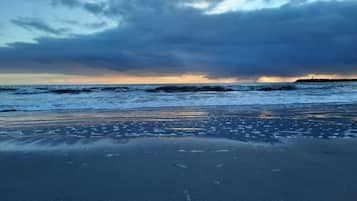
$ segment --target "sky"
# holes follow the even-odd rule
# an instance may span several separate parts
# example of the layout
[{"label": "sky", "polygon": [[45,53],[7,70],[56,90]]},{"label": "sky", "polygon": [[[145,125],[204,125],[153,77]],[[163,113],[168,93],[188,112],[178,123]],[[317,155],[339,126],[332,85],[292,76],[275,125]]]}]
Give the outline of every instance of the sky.
[{"label": "sky", "polygon": [[269,82],[278,81],[289,81],[302,77],[324,77],[329,78],[356,77],[357,73],[357,1],[353,0],[0,0],[0,84],[92,83],[193,83],[255,81]]}]

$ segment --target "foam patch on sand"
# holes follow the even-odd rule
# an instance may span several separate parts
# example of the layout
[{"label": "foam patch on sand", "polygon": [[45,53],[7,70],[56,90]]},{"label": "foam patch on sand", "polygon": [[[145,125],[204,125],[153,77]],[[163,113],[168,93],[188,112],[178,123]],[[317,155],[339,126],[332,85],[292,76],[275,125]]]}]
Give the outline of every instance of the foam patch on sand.
[{"label": "foam patch on sand", "polygon": [[89,141],[83,138],[75,141],[58,141],[49,139],[45,140],[43,139],[27,141],[16,139],[12,139],[0,141],[0,152],[14,152],[59,151],[79,151],[96,149],[101,148],[119,148],[128,147],[134,148],[136,147],[165,145],[174,146],[182,145],[192,147],[189,149],[180,147],[176,149],[177,152],[186,153],[227,153],[235,150],[235,148],[245,148],[264,149],[280,147],[287,147],[296,145],[302,142],[306,143],[319,141],[329,143],[349,141],[357,141],[357,139],[353,137],[348,137],[328,138],[328,141],[324,138],[318,138],[310,136],[282,137],[276,137],[279,139],[279,143],[262,142],[252,141],[240,141],[224,138],[205,137],[185,136],[162,136],[156,137],[140,137],[123,139],[101,138]]},{"label": "foam patch on sand", "polygon": [[80,140],[74,143],[62,142],[58,143],[54,143],[51,141],[35,141],[27,142],[15,140],[0,141],[0,152],[33,152],[42,151],[40,152],[49,151],[79,151],[103,148],[117,148],[130,147],[135,148],[137,144],[140,147],[144,146],[171,145],[175,146],[180,145],[209,147],[211,149],[178,149],[177,152],[198,153],[203,153],[207,152],[214,153],[224,153],[229,152],[235,148],[242,147],[265,147],[280,146],[284,144],[276,144],[257,142],[245,142],[219,138],[197,137],[162,137],[158,138],[146,137],[139,138],[127,139],[126,141],[122,141],[108,138],[100,139],[88,142],[84,140]]},{"label": "foam patch on sand", "polygon": [[65,143],[61,143],[53,145],[50,143],[43,143],[39,141],[31,142],[20,142],[15,140],[11,140],[5,141],[0,142],[0,151],[7,152],[5,151],[16,152],[22,152],[43,151],[74,151],[78,150],[78,151],[96,148],[107,147],[112,147],[116,145],[112,140],[105,139],[87,143],[79,142],[71,144]]}]

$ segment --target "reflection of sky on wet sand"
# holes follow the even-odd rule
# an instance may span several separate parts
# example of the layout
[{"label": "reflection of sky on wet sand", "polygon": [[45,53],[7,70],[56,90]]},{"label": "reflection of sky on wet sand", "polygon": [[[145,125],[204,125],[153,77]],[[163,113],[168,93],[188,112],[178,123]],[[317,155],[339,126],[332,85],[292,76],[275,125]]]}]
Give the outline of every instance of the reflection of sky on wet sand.
[{"label": "reflection of sky on wet sand", "polygon": [[49,113],[39,112],[35,113],[17,112],[0,116],[0,141],[14,140],[22,144],[33,143],[57,145],[65,142],[69,144],[82,143],[90,143],[104,139],[118,140],[148,137],[184,137],[188,136],[222,138],[238,141],[249,142],[279,143],[284,138],[309,137],[325,139],[346,138],[355,138],[357,134],[356,116],[357,107],[349,105],[342,106],[344,110],[336,109],[336,106],[325,107],[316,106],[287,108],[283,106],[279,107],[251,108],[231,107],[169,108],[120,111],[94,111],[86,112],[80,111]]},{"label": "reflection of sky on wet sand", "polygon": [[259,118],[264,119],[278,118],[280,117],[276,115],[276,113],[275,115],[273,111],[263,111],[259,114]]},{"label": "reflection of sky on wet sand", "polygon": [[173,130],[176,131],[174,130],[180,131],[178,130],[191,131],[199,131],[206,130],[204,128],[200,128],[186,127],[183,127],[179,128],[165,128],[168,130]]},{"label": "reflection of sky on wet sand", "polygon": [[65,113],[59,112],[52,113],[44,112],[19,112],[14,114],[4,115],[0,116],[0,127],[9,127],[41,125],[45,126],[55,124],[55,125],[62,124],[74,124],[78,123],[80,124],[93,123],[101,121],[111,122],[112,121],[175,121],[185,119],[192,119],[203,118],[207,117],[208,113],[207,112],[193,111],[154,111],[150,110],[146,111],[142,111],[117,111],[113,112],[109,111],[99,111],[89,112],[73,111]]}]

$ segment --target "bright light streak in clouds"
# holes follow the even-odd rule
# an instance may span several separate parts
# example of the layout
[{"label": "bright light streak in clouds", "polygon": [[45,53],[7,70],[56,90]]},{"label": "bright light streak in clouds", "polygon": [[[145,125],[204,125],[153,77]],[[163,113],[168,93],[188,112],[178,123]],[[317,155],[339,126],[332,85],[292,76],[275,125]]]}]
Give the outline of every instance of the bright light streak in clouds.
[{"label": "bright light streak in clouds", "polygon": [[186,2],[182,4],[185,6],[190,7],[198,9],[208,9],[210,7],[211,3],[204,1],[200,1],[196,2],[197,1],[193,2]]},{"label": "bright light streak in clouds", "polygon": [[[266,9],[279,8],[285,5],[293,5],[295,6],[318,2],[324,2],[335,1],[333,0],[308,0],[304,1],[284,0],[223,0],[215,3],[206,1],[198,1],[184,3],[184,5],[190,7],[198,9],[203,10],[205,14],[212,15],[223,14],[223,13],[239,11],[253,11],[257,10]],[[336,2],[341,2],[345,0],[336,0]]]},{"label": "bright light streak in clouds", "polygon": [[268,8],[277,8],[290,2],[287,0],[273,0],[269,1],[263,0],[224,0],[211,9],[206,11],[206,14],[221,14],[226,12],[235,11],[247,11],[263,9]]}]

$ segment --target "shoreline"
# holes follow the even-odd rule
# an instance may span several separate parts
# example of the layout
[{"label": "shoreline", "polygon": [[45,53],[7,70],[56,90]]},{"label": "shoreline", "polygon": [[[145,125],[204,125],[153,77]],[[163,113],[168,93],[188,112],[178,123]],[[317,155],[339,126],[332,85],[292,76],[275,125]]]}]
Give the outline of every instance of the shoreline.
[{"label": "shoreline", "polygon": [[[269,149],[275,149],[293,147],[318,145],[325,146],[331,146],[335,145],[342,146],[346,145],[349,146],[352,144],[357,147],[357,138],[344,138],[322,139],[304,136],[281,138],[279,143],[273,143],[249,141],[239,141],[226,138],[202,137],[193,136],[177,137],[169,137],[145,137],[131,138],[119,140],[116,140],[108,138],[90,142],[86,141],[78,141],[74,143],[69,143],[65,142],[56,144],[36,142],[26,143],[22,143],[15,140],[3,141],[0,142],[0,154],[11,153],[29,154],[30,153],[47,153],[82,152],[95,152],[99,150],[124,150],[141,148],[146,147],[150,148],[163,145],[176,147],[179,144],[186,146],[199,146],[204,145],[206,146],[236,149],[250,149],[254,148]],[[191,151],[186,151],[191,153],[212,152],[216,152],[211,150],[209,151],[196,150],[192,149]],[[225,149],[218,149],[218,152],[229,152]],[[181,149],[178,149],[177,152],[187,152]]]},{"label": "shoreline", "polygon": [[256,107],[248,106],[244,107],[238,106],[233,107],[229,106],[223,107],[219,106],[213,107],[174,107],[154,109],[153,108],[119,111],[91,111],[39,112],[8,114],[0,116],[0,141],[15,141],[21,143],[45,143],[54,145],[64,143],[73,144],[77,142],[89,143],[104,139],[123,140],[145,137],[210,137],[235,140],[245,142],[279,143],[283,138],[304,137],[309,137],[325,139],[357,138],[357,105],[352,104],[344,105],[310,105],[281,105]]}]

